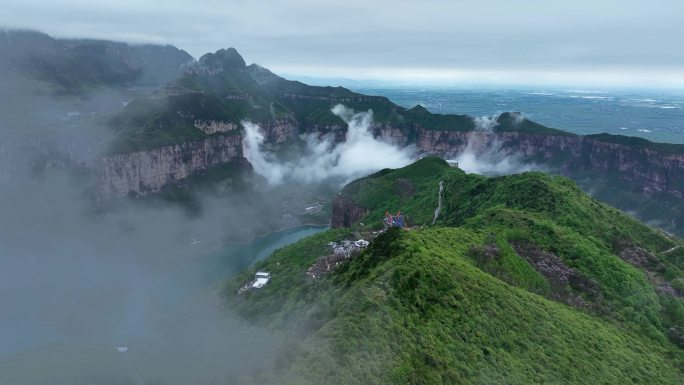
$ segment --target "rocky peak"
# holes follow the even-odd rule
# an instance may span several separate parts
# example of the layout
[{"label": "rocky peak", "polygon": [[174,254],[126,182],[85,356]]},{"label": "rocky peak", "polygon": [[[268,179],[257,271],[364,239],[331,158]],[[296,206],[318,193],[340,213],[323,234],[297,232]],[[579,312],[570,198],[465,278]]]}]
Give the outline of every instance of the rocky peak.
[{"label": "rocky peak", "polygon": [[204,68],[212,72],[220,72],[230,70],[242,69],[246,67],[245,61],[235,48],[229,48],[227,49],[221,49],[213,53],[208,53],[202,56],[199,60],[199,65]]},{"label": "rocky peak", "polygon": [[410,109],[411,112],[419,113],[423,114],[424,113],[429,113],[429,112],[426,108],[421,105],[417,105]]},{"label": "rocky peak", "polygon": [[265,85],[279,79],[284,79],[274,74],[269,70],[263,67],[256,64],[252,64],[247,67],[247,69],[252,79],[260,85]]},{"label": "rocky peak", "polygon": [[519,112],[505,112],[498,115],[497,120],[498,124],[503,125],[519,126],[525,119],[524,115]]}]

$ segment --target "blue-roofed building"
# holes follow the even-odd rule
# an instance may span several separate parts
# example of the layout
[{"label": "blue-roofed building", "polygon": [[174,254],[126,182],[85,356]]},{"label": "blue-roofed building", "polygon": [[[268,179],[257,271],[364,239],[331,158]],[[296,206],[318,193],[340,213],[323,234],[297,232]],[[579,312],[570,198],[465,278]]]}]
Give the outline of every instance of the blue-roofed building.
[{"label": "blue-roofed building", "polygon": [[386,215],[384,221],[384,225],[385,229],[387,229],[391,227],[396,227],[405,228],[406,226],[404,215],[403,215],[399,212],[395,215],[389,214],[389,212],[386,212]]}]

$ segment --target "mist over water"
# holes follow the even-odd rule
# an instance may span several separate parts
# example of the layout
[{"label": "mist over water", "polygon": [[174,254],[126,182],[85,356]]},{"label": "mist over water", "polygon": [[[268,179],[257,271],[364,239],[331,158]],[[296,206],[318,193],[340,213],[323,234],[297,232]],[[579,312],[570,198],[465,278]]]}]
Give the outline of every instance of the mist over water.
[{"label": "mist over water", "polygon": [[[104,209],[93,197],[94,186],[101,182],[95,166],[115,134],[106,124],[107,118],[121,110],[132,97],[148,91],[137,89],[95,90],[83,95],[57,95],[47,85],[17,77],[0,76],[3,86],[0,90],[0,311],[0,384],[88,383],[149,384],[221,384],[257,370],[269,369],[280,352],[283,337],[239,319],[224,307],[216,284],[247,268],[276,249],[324,228],[299,227],[263,237],[243,245],[226,245],[237,239],[243,240],[283,227],[280,216],[284,198],[292,199],[294,189],[284,184],[274,191],[246,181],[241,189],[194,191],[195,209],[191,215],[184,206],[161,199],[120,199]],[[296,211],[307,202],[304,196],[290,208]]]},{"label": "mist over water", "polygon": [[[0,383],[42,383],[26,376],[38,367],[47,368],[41,374],[47,378],[53,372],[97,382],[113,378],[131,379],[120,362],[123,358],[146,380],[163,380],[167,384],[209,383],[269,367],[282,341],[281,337],[239,320],[223,309],[220,296],[211,286],[246,268],[278,247],[320,230],[316,228],[300,228],[279,233],[244,245],[224,246],[224,238],[233,228],[250,226],[248,218],[232,221],[230,198],[236,199],[235,205],[246,201],[236,194],[225,200],[209,196],[201,198],[207,213],[190,218],[182,208],[171,205],[149,206],[136,203],[105,214],[92,213],[78,188],[78,179],[56,170],[44,173],[40,178],[26,178],[0,187],[0,303]],[[128,347],[125,353],[114,351],[117,346]]]}]

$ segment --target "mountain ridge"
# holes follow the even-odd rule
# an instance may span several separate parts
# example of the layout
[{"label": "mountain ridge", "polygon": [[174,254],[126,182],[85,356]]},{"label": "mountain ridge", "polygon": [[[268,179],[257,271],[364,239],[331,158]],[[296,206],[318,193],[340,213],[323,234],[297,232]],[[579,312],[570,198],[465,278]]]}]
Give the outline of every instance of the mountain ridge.
[{"label": "mountain ridge", "polygon": [[173,46],[149,44],[131,45],[126,43],[91,39],[55,39],[46,34],[28,30],[0,30],[0,66],[28,77],[54,85],[57,92],[68,94],[80,94],[94,88],[106,86],[149,86],[170,83],[182,73],[184,66],[195,60],[188,53]]},{"label": "mountain ridge", "polygon": [[[287,80],[258,65],[243,65],[244,59],[236,60],[238,66],[231,60],[226,70],[211,74],[191,69],[177,83],[183,91],[177,96],[179,105],[193,106],[192,99],[199,95],[207,101],[202,104],[210,107],[202,120],[227,122],[238,128],[231,133],[239,133],[242,120],[247,119],[261,125],[268,143],[296,142],[299,135],[332,136],[336,142],[344,141],[347,124],[331,112],[331,107],[339,103],[358,111],[373,110],[373,135],[388,139],[399,146],[415,145],[421,153],[453,158],[470,148],[477,153],[520,156],[522,162],[538,163],[558,173],[569,176],[580,182],[584,188],[594,190],[599,197],[646,220],[664,220],[660,225],[679,234],[684,234],[684,224],[679,221],[684,212],[681,198],[684,194],[684,145],[655,143],[641,139],[603,134],[582,136],[543,126],[526,118],[521,113],[504,113],[488,122],[490,127],[482,128],[477,120],[472,116],[434,114],[419,106],[409,109],[398,106],[386,98],[359,94],[342,87],[312,87],[300,82]],[[176,132],[182,137],[181,131],[196,132],[194,119],[186,118],[201,110],[176,108],[162,115],[164,121],[152,119],[141,128],[136,126],[136,135],[122,127],[123,137],[128,140],[148,130],[145,136],[169,138],[171,145]],[[134,140],[132,150],[145,150],[146,140]],[[643,199],[657,197],[658,201]]]},{"label": "mountain ridge", "polygon": [[[540,125],[517,113],[504,113],[490,121],[488,129],[482,129],[472,116],[433,114],[422,107],[402,108],[383,96],[363,95],[341,87],[313,87],[300,82],[287,80],[256,64],[248,65],[236,49],[219,50],[195,61],[182,51],[169,48],[174,58],[156,80],[158,89],[128,103],[122,113],[107,120],[115,138],[103,160],[96,166],[103,177],[101,198],[154,192],[165,186],[173,186],[189,175],[204,173],[210,163],[215,168],[222,164],[196,160],[206,158],[206,151],[237,154],[226,162],[244,162],[240,141],[242,120],[251,120],[260,126],[268,144],[279,146],[297,145],[300,135],[331,136],[335,142],[344,141],[347,124],[331,112],[331,107],[339,103],[358,111],[373,110],[373,134],[399,146],[414,145],[422,153],[452,158],[469,149],[477,155],[515,156],[522,162],[540,165],[550,171],[571,177],[598,197],[645,220],[655,221],[666,230],[684,235],[684,202],[684,145],[655,143],[635,138],[605,134],[580,136]],[[41,77],[44,72],[59,74],[44,80],[55,82],[60,89],[82,92],[108,84],[128,86],[144,79],[140,74],[143,68],[160,68],[160,60],[150,60],[151,66],[127,64],[125,44],[97,41],[73,40],[55,40],[44,34],[18,34],[36,40],[32,50],[45,53],[46,65],[28,68],[39,71],[24,75]],[[4,39],[0,38],[0,51],[8,52],[10,32],[2,32]],[[231,148],[215,148],[205,143],[230,143]],[[68,67],[78,57],[90,58],[82,64]],[[145,173],[130,173],[142,167],[150,171]],[[111,59],[96,59],[102,51]],[[142,164],[143,159],[153,159],[154,163]],[[2,55],[6,63],[12,55]],[[60,68],[70,69],[66,71],[52,71]],[[169,155],[156,157],[157,152]],[[138,154],[125,157],[122,153]]]},{"label": "mountain ridge", "polygon": [[[425,158],[401,169],[385,170],[350,183],[340,192],[349,202],[363,203],[368,211],[348,226],[321,233],[275,252],[272,256],[225,284],[223,292],[228,306],[250,321],[292,335],[286,354],[277,368],[239,380],[257,383],[399,383],[403,384],[494,383],[585,383],[589,378],[600,383],[678,383],[682,380],[684,303],[682,281],[683,254],[666,256],[661,253],[683,243],[585,195],[571,180],[535,172],[491,178],[465,174],[437,158]],[[372,240],[367,248],[329,268],[328,272],[311,277],[306,270],[331,252],[327,243],[362,237]],[[385,211],[401,210],[414,225],[409,231],[393,228],[376,235]],[[238,289],[257,270],[271,272],[271,283],[261,290],[238,294]],[[430,225],[438,198],[440,181],[444,183],[442,211],[435,226]],[[666,274],[677,289],[663,290]],[[641,262],[637,254],[650,260]]]}]

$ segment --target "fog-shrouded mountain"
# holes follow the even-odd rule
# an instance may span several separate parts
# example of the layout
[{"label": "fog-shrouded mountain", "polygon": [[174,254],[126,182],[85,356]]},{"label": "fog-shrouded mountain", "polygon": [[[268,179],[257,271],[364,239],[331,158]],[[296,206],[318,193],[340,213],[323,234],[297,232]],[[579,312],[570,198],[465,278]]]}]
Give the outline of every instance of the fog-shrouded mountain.
[{"label": "fog-shrouded mountain", "polygon": [[[175,158],[195,159],[207,149],[206,161],[191,161],[201,169],[221,163],[234,154],[238,157],[242,154],[242,121],[247,120],[257,123],[267,143],[284,146],[301,141],[301,135],[329,136],[337,143],[345,141],[347,122],[331,110],[338,103],[356,111],[372,110],[372,121],[369,128],[375,136],[400,147],[415,146],[418,153],[439,155],[448,158],[462,158],[464,165],[471,159],[485,166],[472,167],[475,172],[504,173],[517,170],[509,162],[563,174],[573,178],[594,195],[670,231],[682,234],[684,179],[684,147],[680,145],[653,143],[642,139],[605,134],[581,136],[546,127],[529,120],[519,113],[507,113],[488,119],[459,115],[434,114],[419,106],[409,109],[398,106],[386,98],[359,94],[340,87],[316,87],[284,79],[256,64],[247,65],[234,48],[203,56],[173,85],[138,99],[128,105],[111,123],[120,132],[110,148],[111,153],[128,153],[106,159],[107,194],[119,195],[138,190],[140,186],[153,190],[193,173],[194,164],[182,163],[159,176],[156,165],[148,164],[149,153],[155,159],[160,159],[159,149],[168,148]],[[130,164],[140,164],[149,169],[148,176],[131,170]],[[210,154],[223,153],[218,159]],[[176,145],[186,146],[178,152]]]},{"label": "fog-shrouded mountain", "polygon": [[[332,140],[332,145],[346,141],[348,122],[331,108],[339,104],[355,112],[373,111],[368,127],[374,137],[400,148],[413,147],[416,154],[432,154],[459,160],[465,169],[481,173],[500,174],[533,168],[568,175],[595,196],[669,231],[683,234],[681,218],[684,214],[684,146],[652,142],[636,138],[605,134],[580,136],[538,124],[517,113],[507,113],[486,119],[462,115],[432,114],[423,107],[403,108],[384,97],[363,95],[341,87],[320,87],[287,80],[256,64],[248,65],[234,48],[209,53],[194,61],[186,52],[170,46],[132,45],[96,40],[59,40],[37,32],[3,31],[0,36],[0,63],[8,99],[25,97],[36,103],[36,109],[44,110],[37,95],[44,95],[46,85],[56,91],[81,93],[81,99],[95,100],[105,92],[116,92],[121,102],[88,115],[94,118],[79,123],[88,133],[75,135],[73,129],[58,130],[61,124],[52,115],[28,126],[51,126],[51,137],[29,129],[30,140],[15,127],[42,114],[27,112],[13,123],[14,105],[8,103],[4,129],[14,132],[1,152],[0,157],[18,147],[27,146],[26,158],[39,157],[30,161],[32,169],[46,165],[74,163],[87,166],[103,176],[96,189],[100,199],[153,192],[177,185],[193,175],[203,174],[224,164],[245,165],[244,120],[256,124],[266,146],[279,156],[285,153],[295,156],[307,150],[306,139],[315,136]],[[85,120],[80,111],[62,111],[73,123],[74,117]],[[0,175],[11,173],[10,161],[6,161]],[[33,142],[42,142],[38,151]]]},{"label": "fog-shrouded mountain", "polygon": [[0,30],[0,181],[16,176],[54,166],[71,166],[95,168],[112,133],[104,122],[108,114],[115,114],[129,101],[163,84],[173,82],[194,59],[185,52],[170,46],[139,45],[93,40],[72,40],[56,39],[42,33],[30,31]]},{"label": "fog-shrouded mountain", "polygon": [[0,31],[0,64],[10,70],[21,74],[29,78],[54,84],[58,91],[69,93],[82,91],[88,87],[109,86],[117,87],[126,86],[154,86],[172,82],[183,72],[184,66],[191,63],[193,59],[188,53],[172,46],[138,45],[97,40],[74,40],[56,39],[41,33],[30,31],[11,31]]},{"label": "fog-shrouded mountain", "polygon": [[[248,320],[291,335],[288,353],[276,368],[239,379],[245,383],[291,384],[308,383],[441,384],[538,383],[680,383],[683,378],[684,316],[683,241],[643,225],[627,215],[586,195],[569,179],[534,172],[490,178],[462,172],[438,158],[425,158],[402,169],[387,169],[348,184],[335,199],[332,229],[275,252],[270,258],[226,283],[224,293],[227,302]],[[273,282],[261,290],[244,291],[239,288],[258,270],[271,272]],[[411,229],[390,228],[382,233],[384,213],[400,210]],[[356,241],[359,237],[372,240],[369,247],[338,251],[345,240]]]},{"label": "fog-shrouded mountain", "polygon": [[[382,383],[410,384],[569,383],[682,383],[684,373],[684,243],[675,234],[684,235],[684,146],[605,134],[582,136],[538,124],[516,111],[489,117],[432,113],[423,107],[403,108],[384,97],[287,80],[256,64],[247,64],[234,47],[194,58],[174,47],[87,40],[65,40],[30,31],[0,31],[0,286],[2,309],[0,336],[7,340],[0,352],[0,381],[16,384],[75,383],[319,384]],[[226,251],[225,246],[305,223],[332,227],[278,251],[219,286],[199,293],[201,289],[257,261],[265,250],[252,243]],[[270,272],[272,280],[260,290],[244,289],[258,269]],[[409,229],[382,228],[384,215],[400,211]],[[351,247],[360,237],[371,244]]]}]

